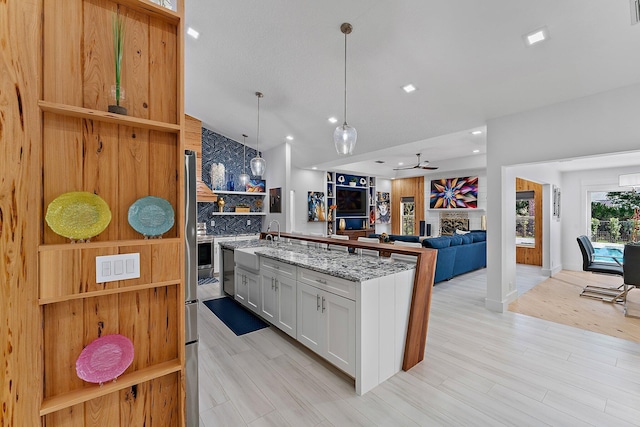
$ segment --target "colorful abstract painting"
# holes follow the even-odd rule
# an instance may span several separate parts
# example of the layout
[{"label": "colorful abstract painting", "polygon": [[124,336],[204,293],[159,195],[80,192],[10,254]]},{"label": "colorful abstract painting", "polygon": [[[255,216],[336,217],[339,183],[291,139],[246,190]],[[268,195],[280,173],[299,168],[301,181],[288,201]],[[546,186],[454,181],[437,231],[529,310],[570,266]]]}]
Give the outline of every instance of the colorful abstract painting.
[{"label": "colorful abstract painting", "polygon": [[430,205],[430,209],[454,209],[477,208],[478,188],[478,177],[462,177],[431,180]]},{"label": "colorful abstract painting", "polygon": [[326,221],[325,206],[325,197],[324,192],[308,192],[308,221],[313,222],[321,222]]}]

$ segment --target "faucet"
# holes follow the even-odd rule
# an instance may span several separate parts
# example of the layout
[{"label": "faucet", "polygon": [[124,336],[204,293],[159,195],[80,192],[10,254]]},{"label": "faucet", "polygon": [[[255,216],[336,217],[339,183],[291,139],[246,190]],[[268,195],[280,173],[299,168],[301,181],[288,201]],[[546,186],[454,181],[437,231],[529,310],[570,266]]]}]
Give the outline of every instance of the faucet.
[{"label": "faucet", "polygon": [[[274,222],[276,223],[278,228],[277,227],[278,237],[278,242],[279,242],[281,238],[280,233],[280,223],[276,220],[272,220],[269,224],[266,231],[267,233],[270,231],[271,227]],[[271,236],[271,240],[273,240],[273,236],[269,234],[266,238],[268,241],[269,236]]]}]

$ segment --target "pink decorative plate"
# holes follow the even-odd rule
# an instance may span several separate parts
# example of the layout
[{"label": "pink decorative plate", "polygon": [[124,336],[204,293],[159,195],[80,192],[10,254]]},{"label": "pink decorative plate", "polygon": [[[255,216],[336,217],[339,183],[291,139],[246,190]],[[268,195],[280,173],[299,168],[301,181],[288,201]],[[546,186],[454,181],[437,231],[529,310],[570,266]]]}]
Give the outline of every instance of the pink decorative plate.
[{"label": "pink decorative plate", "polygon": [[87,346],[82,351],[76,362],[76,369],[78,377],[88,382],[101,384],[107,381],[114,380],[120,375],[129,367],[133,360],[134,354],[134,349],[133,344],[129,338],[119,334],[113,334],[101,337],[93,341]]}]

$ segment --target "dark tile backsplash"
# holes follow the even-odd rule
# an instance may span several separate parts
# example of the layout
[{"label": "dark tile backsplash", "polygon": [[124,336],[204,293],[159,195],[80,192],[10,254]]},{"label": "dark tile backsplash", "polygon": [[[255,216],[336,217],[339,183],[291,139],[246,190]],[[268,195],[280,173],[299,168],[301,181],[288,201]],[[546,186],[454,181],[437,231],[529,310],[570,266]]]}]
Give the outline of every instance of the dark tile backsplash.
[{"label": "dark tile backsplash", "polygon": [[[233,175],[234,191],[245,191],[239,188],[238,179],[243,170],[243,144],[206,129],[202,128],[202,180],[211,188],[211,177],[210,173],[212,164],[217,163],[224,164],[226,173]],[[198,222],[205,222],[207,226],[207,233],[214,235],[251,234],[261,232],[263,216],[255,215],[246,215],[214,216],[211,212],[218,212],[218,205],[214,203],[208,203],[198,202]],[[265,206],[257,206],[256,201],[264,202],[265,196],[255,196],[230,194],[222,194],[225,201],[224,211],[232,212],[235,205],[242,203],[249,205],[252,211],[262,211]],[[246,147],[246,171],[254,180],[259,178],[251,175],[250,160],[256,156],[256,149]],[[211,225],[211,220],[215,221],[215,226]]]}]

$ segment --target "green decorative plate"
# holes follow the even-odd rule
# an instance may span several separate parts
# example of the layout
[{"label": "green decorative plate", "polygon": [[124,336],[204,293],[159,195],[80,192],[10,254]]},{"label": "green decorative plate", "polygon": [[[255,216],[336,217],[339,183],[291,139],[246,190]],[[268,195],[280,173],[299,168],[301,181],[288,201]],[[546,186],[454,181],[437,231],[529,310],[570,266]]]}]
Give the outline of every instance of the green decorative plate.
[{"label": "green decorative plate", "polygon": [[146,237],[158,237],[173,227],[175,214],[171,204],[166,200],[162,198],[152,196],[148,196],[136,200],[130,207],[128,213],[128,221],[132,228]]},{"label": "green decorative plate", "polygon": [[45,218],[48,225],[58,235],[74,240],[83,240],[96,236],[106,229],[110,222],[112,216],[108,205],[103,199],[93,193],[85,192],[69,192],[60,195],[49,204],[47,210]]}]

